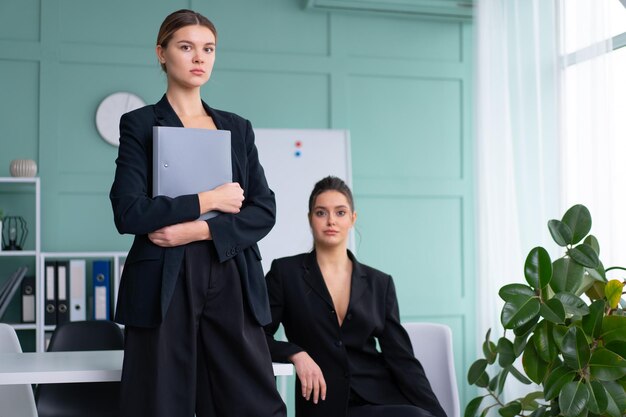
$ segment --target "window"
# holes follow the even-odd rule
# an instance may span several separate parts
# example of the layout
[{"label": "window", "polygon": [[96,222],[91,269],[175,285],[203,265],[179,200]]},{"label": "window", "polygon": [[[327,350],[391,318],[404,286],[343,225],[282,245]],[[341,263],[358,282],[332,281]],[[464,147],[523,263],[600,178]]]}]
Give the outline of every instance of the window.
[{"label": "window", "polygon": [[560,0],[560,25],[562,66],[561,133],[561,181],[563,185],[561,199],[565,208],[577,203],[585,204],[590,210],[594,221],[592,233],[598,237],[601,245],[601,257],[606,265],[626,265],[626,118],[622,115],[626,114],[626,7],[618,0]]}]

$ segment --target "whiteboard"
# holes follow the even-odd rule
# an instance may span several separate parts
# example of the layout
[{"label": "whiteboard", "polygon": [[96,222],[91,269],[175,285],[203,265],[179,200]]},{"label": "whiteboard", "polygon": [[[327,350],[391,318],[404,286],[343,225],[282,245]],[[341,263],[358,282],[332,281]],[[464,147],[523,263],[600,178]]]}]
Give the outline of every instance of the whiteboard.
[{"label": "whiteboard", "polygon": [[[262,264],[265,272],[269,271],[273,259],[310,251],[313,244],[307,216],[308,210],[308,200],[315,183],[326,176],[331,175],[341,178],[351,187],[351,166],[349,132],[345,130],[305,130],[283,129],[254,129],[260,161],[264,169],[270,187],[276,194],[277,216],[276,224],[272,230],[259,244],[263,259]],[[354,240],[352,235],[348,246],[352,249]]]}]

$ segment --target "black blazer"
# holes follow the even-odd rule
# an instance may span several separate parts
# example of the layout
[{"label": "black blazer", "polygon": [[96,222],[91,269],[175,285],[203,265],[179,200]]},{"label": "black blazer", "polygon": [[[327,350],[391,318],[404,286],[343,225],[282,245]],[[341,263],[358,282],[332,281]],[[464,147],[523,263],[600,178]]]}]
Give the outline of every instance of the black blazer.
[{"label": "black blazer", "polygon": [[[412,404],[427,410],[437,417],[445,417],[445,413],[434,395],[420,363],[414,356],[410,340],[399,319],[399,312],[395,289],[391,276],[357,262],[352,253],[347,252],[353,263],[350,299],[343,325],[339,326],[331,298],[317,263],[315,252],[275,260],[266,278],[269,293],[272,321],[265,329],[273,361],[287,362],[289,355],[305,350],[321,368],[327,385],[326,400],[315,404],[302,398],[299,381],[296,377],[296,413],[298,417],[340,417],[346,415],[350,388],[366,400],[375,404]],[[276,341],[273,336],[281,322],[289,342]],[[376,347],[376,339],[380,345],[380,353]]]},{"label": "black blazer", "polygon": [[[135,235],[133,244],[126,259],[119,290],[116,317],[117,322],[134,326],[155,327],[161,322],[168,309],[184,254],[184,246],[166,248],[155,245],[148,239],[147,234],[165,226],[196,219],[200,216],[199,200],[196,194],[172,198],[161,196],[152,198],[152,126],[184,127],[165,96],[157,104],[147,106],[123,115],[120,122],[120,144],[114,181],[110,193],[116,227],[119,232]],[[223,214],[207,220],[220,262],[234,258],[241,276],[244,295],[255,318],[262,326],[271,320],[266,289],[257,242],[269,232],[275,223],[275,198],[266,181],[254,142],[254,135],[250,122],[234,114],[213,109],[203,102],[204,107],[219,129],[231,131],[233,182],[238,182],[244,191],[244,202],[239,214]]]}]

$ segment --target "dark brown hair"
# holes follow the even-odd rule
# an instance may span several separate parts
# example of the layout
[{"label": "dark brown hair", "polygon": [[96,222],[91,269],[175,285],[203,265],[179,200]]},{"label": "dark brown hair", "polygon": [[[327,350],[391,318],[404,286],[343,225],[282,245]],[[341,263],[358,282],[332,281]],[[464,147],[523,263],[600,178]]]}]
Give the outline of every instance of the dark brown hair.
[{"label": "dark brown hair", "polygon": [[[178,30],[183,27],[194,25],[200,25],[208,28],[214,35],[217,42],[217,31],[213,23],[207,18],[201,14],[191,10],[186,9],[182,9],[172,13],[165,18],[158,32],[156,44],[161,46],[164,50],[166,48],[174,33]],[[163,71],[167,72],[165,64],[161,64]]]},{"label": "dark brown hair", "polygon": [[343,180],[334,176],[327,176],[316,183],[310,196],[309,201],[309,213],[311,213],[314,207],[317,197],[324,192],[329,191],[337,191],[344,195],[348,201],[351,211],[354,211],[354,202],[351,190]]}]

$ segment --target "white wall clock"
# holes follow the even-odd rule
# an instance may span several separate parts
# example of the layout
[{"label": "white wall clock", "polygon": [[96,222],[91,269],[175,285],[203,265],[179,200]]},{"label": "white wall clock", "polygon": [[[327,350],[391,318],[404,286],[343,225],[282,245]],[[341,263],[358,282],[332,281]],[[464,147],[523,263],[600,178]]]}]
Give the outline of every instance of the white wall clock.
[{"label": "white wall clock", "polygon": [[119,146],[119,123],[120,119],[123,114],[141,107],[145,106],[145,102],[141,98],[134,94],[127,92],[116,92],[104,98],[97,108],[96,115],[96,126],[99,134],[106,142],[114,146]]}]

